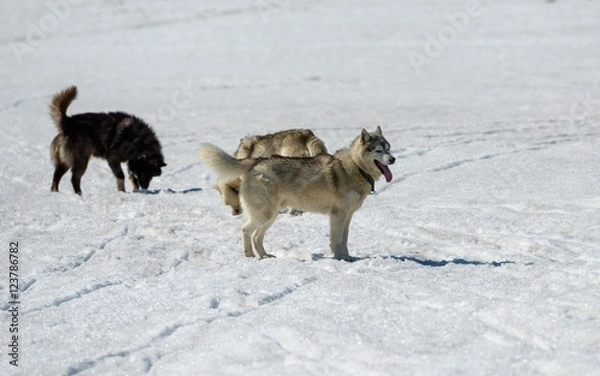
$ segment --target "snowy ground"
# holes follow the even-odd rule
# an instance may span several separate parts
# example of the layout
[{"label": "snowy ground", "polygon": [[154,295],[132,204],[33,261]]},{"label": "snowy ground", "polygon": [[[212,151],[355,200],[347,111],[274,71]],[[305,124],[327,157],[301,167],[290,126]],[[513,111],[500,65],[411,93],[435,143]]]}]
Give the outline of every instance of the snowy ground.
[{"label": "snowy ground", "polygon": [[[0,236],[3,246],[0,312],[1,374],[40,375],[325,375],[600,375],[600,128],[600,1],[514,0],[471,5],[460,0],[302,1],[102,1],[3,1],[1,18],[0,167]],[[333,151],[348,144],[364,126],[371,129],[380,123],[398,159],[391,184],[381,181],[351,222],[350,253],[363,259],[353,263],[334,261],[328,251],[328,218],[319,215],[281,216],[266,236],[265,247],[278,258],[258,261],[242,257],[240,231],[242,219],[231,216],[211,187],[216,178],[198,161],[195,151],[201,142],[213,142],[233,152],[240,137],[295,127],[310,127]],[[49,192],[52,171],[47,148],[55,132],[46,109],[53,92],[75,83],[81,90],[69,113],[122,109],[150,121],[162,141],[168,166],[145,194],[120,193],[105,161],[92,161],[82,181],[83,197],[74,195],[66,175],[58,195]],[[13,240],[19,243],[19,368],[10,365],[9,245]],[[472,13],[456,27],[446,16]],[[446,44],[433,46],[439,32]]]}]

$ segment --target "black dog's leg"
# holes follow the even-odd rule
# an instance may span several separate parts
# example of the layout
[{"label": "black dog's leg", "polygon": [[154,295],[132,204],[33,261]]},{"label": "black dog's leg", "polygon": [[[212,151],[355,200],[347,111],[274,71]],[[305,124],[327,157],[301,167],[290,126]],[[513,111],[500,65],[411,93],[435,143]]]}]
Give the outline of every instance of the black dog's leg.
[{"label": "black dog's leg", "polygon": [[123,171],[121,167],[121,162],[116,159],[112,159],[108,162],[111,169],[117,180],[117,187],[119,191],[125,192],[124,178],[125,178]]},{"label": "black dog's leg", "polygon": [[140,184],[137,180],[137,179],[133,174],[129,174],[129,180],[131,180],[131,185],[133,185],[133,190],[135,191],[139,191],[140,189]]},{"label": "black dog's leg", "polygon": [[81,190],[80,183],[82,177],[85,172],[87,167],[88,162],[87,160],[82,162],[77,162],[75,166],[73,166],[72,171],[72,175],[71,180],[73,188],[76,194],[82,195],[81,194]]},{"label": "black dog's leg", "polygon": [[133,187],[133,191],[138,191],[139,189],[139,184],[138,180],[130,170],[129,173],[129,177]]},{"label": "black dog's leg", "polygon": [[64,164],[60,162],[56,164],[51,188],[51,192],[58,192],[59,189],[58,189],[60,181],[63,175],[68,171],[69,167]]}]

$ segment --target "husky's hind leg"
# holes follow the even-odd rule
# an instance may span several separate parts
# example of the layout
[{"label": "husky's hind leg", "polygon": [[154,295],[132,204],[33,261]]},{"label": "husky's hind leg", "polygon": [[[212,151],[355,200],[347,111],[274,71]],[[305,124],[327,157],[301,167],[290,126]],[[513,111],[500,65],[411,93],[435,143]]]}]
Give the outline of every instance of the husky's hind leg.
[{"label": "husky's hind leg", "polygon": [[278,213],[274,212],[271,216],[267,223],[264,224],[260,227],[256,229],[253,233],[251,237],[253,247],[257,254],[259,258],[274,257],[274,256],[266,253],[263,245],[264,237],[267,231],[272,225],[276,219]]},{"label": "husky's hind leg", "polygon": [[246,257],[255,257],[253,250],[252,242],[251,238],[256,228],[255,224],[253,223],[251,219],[247,219],[249,220],[242,226],[242,235],[243,247],[244,253]]},{"label": "husky's hind leg", "polygon": [[263,244],[264,236],[266,232],[273,223],[277,217],[279,207],[273,203],[277,202],[276,192],[269,184],[269,179],[260,174],[259,176],[253,176],[248,179],[242,178],[239,193],[242,208],[248,219],[242,228],[243,236],[244,253],[248,257],[252,257],[255,255],[260,258],[273,257],[265,252]]},{"label": "husky's hind leg", "polygon": [[55,170],[53,176],[52,184],[51,188],[51,192],[58,192],[59,190],[59,184],[61,179],[65,173],[69,170],[68,166],[61,162],[57,162],[55,166]]},{"label": "husky's hind leg", "polygon": [[265,218],[263,216],[258,220],[250,215],[248,221],[243,225],[242,230],[243,243],[244,253],[246,257],[254,257],[256,256],[260,258],[273,257],[265,252],[263,244],[264,236],[266,232],[275,221],[277,213],[275,212]]}]

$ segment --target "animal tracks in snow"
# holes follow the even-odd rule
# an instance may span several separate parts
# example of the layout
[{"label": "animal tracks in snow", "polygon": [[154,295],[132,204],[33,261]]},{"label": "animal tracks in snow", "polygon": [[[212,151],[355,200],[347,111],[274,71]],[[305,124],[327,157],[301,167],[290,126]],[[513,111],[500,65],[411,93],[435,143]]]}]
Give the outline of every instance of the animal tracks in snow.
[{"label": "animal tracks in snow", "polygon": [[104,282],[96,283],[92,285],[75,292],[55,299],[49,304],[42,306],[33,308],[29,310],[24,311],[24,313],[31,313],[43,310],[47,308],[53,307],[57,307],[63,304],[82,297],[96,292],[102,289],[113,286],[119,285],[123,283],[122,281],[117,281],[113,282],[109,281]]},{"label": "animal tracks in snow", "polygon": [[[87,371],[112,359],[119,358],[127,358],[152,348],[157,343],[167,340],[180,330],[198,325],[209,325],[217,320],[238,319],[249,313],[253,312],[283,299],[298,290],[317,281],[317,277],[307,277],[300,281],[275,290],[261,297],[260,294],[250,294],[241,290],[227,290],[224,297],[213,296],[209,300],[208,308],[212,311],[219,311],[218,315],[201,316],[195,319],[187,321],[178,321],[164,326],[156,335],[152,336],[143,343],[131,348],[111,350],[90,359],[85,359],[66,368],[65,374],[71,376]],[[152,356],[144,353],[142,357],[142,368],[149,370],[155,362]],[[59,305],[75,297],[68,296],[56,303]],[[229,304],[233,299],[233,305]],[[222,309],[225,305],[228,309]]]},{"label": "animal tracks in snow", "polygon": [[119,240],[127,235],[129,230],[128,226],[124,226],[114,233],[101,240],[97,246],[83,251],[80,255],[75,256],[68,262],[61,265],[50,267],[40,272],[39,275],[50,275],[56,273],[63,273],[68,272],[80,267],[90,261],[97,252],[103,250],[113,242]]},{"label": "animal tracks in snow", "polygon": [[258,301],[258,305],[261,306],[273,303],[283,298],[301,288],[307,285],[316,281],[318,279],[315,277],[310,277],[304,279],[301,283],[297,283],[285,288],[280,291],[266,296],[262,298]]}]

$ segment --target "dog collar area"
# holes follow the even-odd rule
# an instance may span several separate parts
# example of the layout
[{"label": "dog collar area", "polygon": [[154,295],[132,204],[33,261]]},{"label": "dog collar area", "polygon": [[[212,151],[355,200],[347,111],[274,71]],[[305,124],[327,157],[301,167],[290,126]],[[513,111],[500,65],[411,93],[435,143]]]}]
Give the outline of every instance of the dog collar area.
[{"label": "dog collar area", "polygon": [[373,194],[375,191],[375,184],[374,180],[371,175],[370,175],[360,168],[359,167],[359,171],[362,177],[369,183],[371,187],[371,192],[369,193]]}]

